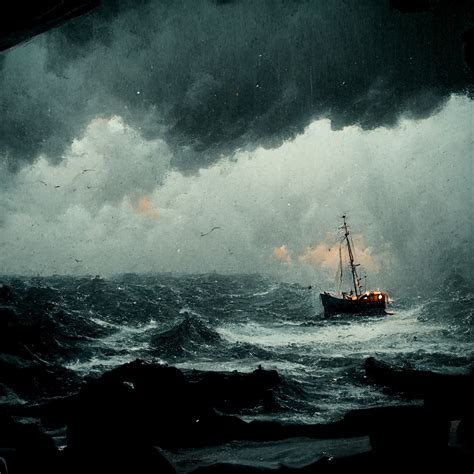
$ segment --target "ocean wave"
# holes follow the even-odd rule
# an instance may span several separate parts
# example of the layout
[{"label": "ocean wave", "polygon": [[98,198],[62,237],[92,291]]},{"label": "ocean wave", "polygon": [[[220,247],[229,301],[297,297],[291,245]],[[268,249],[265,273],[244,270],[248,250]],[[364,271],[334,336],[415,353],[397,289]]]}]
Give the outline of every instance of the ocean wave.
[{"label": "ocean wave", "polygon": [[196,352],[204,352],[207,350],[215,350],[216,346],[222,342],[220,335],[213,329],[196,316],[186,313],[185,318],[169,329],[158,333],[152,336],[150,342],[150,346],[154,354],[158,354],[163,357],[177,357],[187,355],[196,355]]},{"label": "ocean wave", "polygon": [[[50,380],[43,372],[43,368],[60,366],[82,376],[98,373],[137,358],[164,361],[187,369],[251,371],[261,364],[266,368],[277,369],[287,383],[282,389],[279,403],[287,412],[278,412],[279,419],[295,417],[323,421],[342,409],[372,403],[387,402],[382,393],[363,384],[361,368],[364,357],[379,356],[391,363],[425,369],[443,371],[469,369],[473,355],[472,346],[473,296],[460,284],[431,296],[403,298],[398,294],[391,316],[323,318],[315,294],[298,285],[273,281],[267,276],[213,275],[128,275],[93,281],[88,277],[6,278],[1,280],[8,288],[0,292],[0,345],[2,353],[41,368],[39,381]],[[10,384],[3,374],[0,378],[4,402],[24,393]],[[22,370],[14,364],[12,370]]]}]

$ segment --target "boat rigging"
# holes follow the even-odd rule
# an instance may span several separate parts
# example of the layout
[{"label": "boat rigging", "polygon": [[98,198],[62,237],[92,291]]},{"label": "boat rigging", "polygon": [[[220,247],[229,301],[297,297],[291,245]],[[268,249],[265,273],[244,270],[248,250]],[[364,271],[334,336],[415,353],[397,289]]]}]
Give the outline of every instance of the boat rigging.
[{"label": "boat rigging", "polygon": [[367,278],[365,275],[365,288],[361,283],[362,279],[359,275],[357,269],[361,265],[355,262],[355,249],[347,222],[346,215],[342,215],[343,223],[340,228],[343,232],[339,248],[339,267],[338,271],[340,288],[341,290],[343,277],[342,250],[342,243],[346,244],[353,287],[349,292],[332,293],[325,291],[320,295],[324,310],[326,316],[339,313],[386,313],[386,307],[389,299],[387,291],[373,291],[367,289]]}]

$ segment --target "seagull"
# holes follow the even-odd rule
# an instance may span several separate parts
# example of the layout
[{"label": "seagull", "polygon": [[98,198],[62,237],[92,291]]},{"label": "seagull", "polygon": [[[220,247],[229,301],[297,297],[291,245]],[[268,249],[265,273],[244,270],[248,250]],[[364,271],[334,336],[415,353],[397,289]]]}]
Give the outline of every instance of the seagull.
[{"label": "seagull", "polygon": [[214,227],[210,230],[208,232],[204,233],[201,232],[201,237],[203,237],[209,234],[215,230],[218,229],[222,228],[220,227],[216,226]]},{"label": "seagull", "polygon": [[82,263],[82,260],[75,258],[74,260],[78,263]]},{"label": "seagull", "polygon": [[58,185],[55,185],[54,188],[59,188],[62,186]]},{"label": "seagull", "polygon": [[94,172],[97,170],[93,169],[83,169],[83,170],[77,173],[73,178],[70,183],[71,185],[77,181],[80,177],[88,172]]}]

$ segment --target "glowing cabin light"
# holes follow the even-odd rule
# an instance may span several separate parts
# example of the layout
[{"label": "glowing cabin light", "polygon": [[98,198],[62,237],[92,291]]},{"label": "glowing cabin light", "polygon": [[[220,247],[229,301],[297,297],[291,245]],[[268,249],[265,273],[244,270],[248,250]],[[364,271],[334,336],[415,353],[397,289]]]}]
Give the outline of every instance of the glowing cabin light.
[{"label": "glowing cabin light", "polygon": [[383,298],[382,294],[381,293],[378,297],[379,300]]}]

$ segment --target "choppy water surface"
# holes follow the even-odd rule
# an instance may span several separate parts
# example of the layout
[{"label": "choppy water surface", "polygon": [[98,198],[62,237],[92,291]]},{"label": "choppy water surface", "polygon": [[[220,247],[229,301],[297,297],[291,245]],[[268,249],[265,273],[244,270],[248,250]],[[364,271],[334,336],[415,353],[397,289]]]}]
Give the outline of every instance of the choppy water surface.
[{"label": "choppy water surface", "polygon": [[370,355],[388,362],[423,369],[459,372],[469,370],[473,354],[471,326],[473,295],[460,290],[430,297],[399,298],[392,308],[394,315],[369,317],[361,316],[323,319],[317,292],[295,284],[281,283],[259,275],[219,276],[122,275],[107,279],[68,277],[32,278],[3,278],[2,282],[12,287],[13,303],[23,317],[30,312],[39,312],[49,321],[44,330],[53,332],[51,356],[80,375],[99,372],[139,357],[168,363],[184,369],[252,371],[260,364],[265,368],[275,368],[284,378],[285,382],[278,395],[282,409],[276,413],[261,413],[256,409],[243,415],[250,418],[259,417],[308,422],[326,421],[337,418],[348,409],[397,402],[377,389],[364,383],[363,360]]}]

